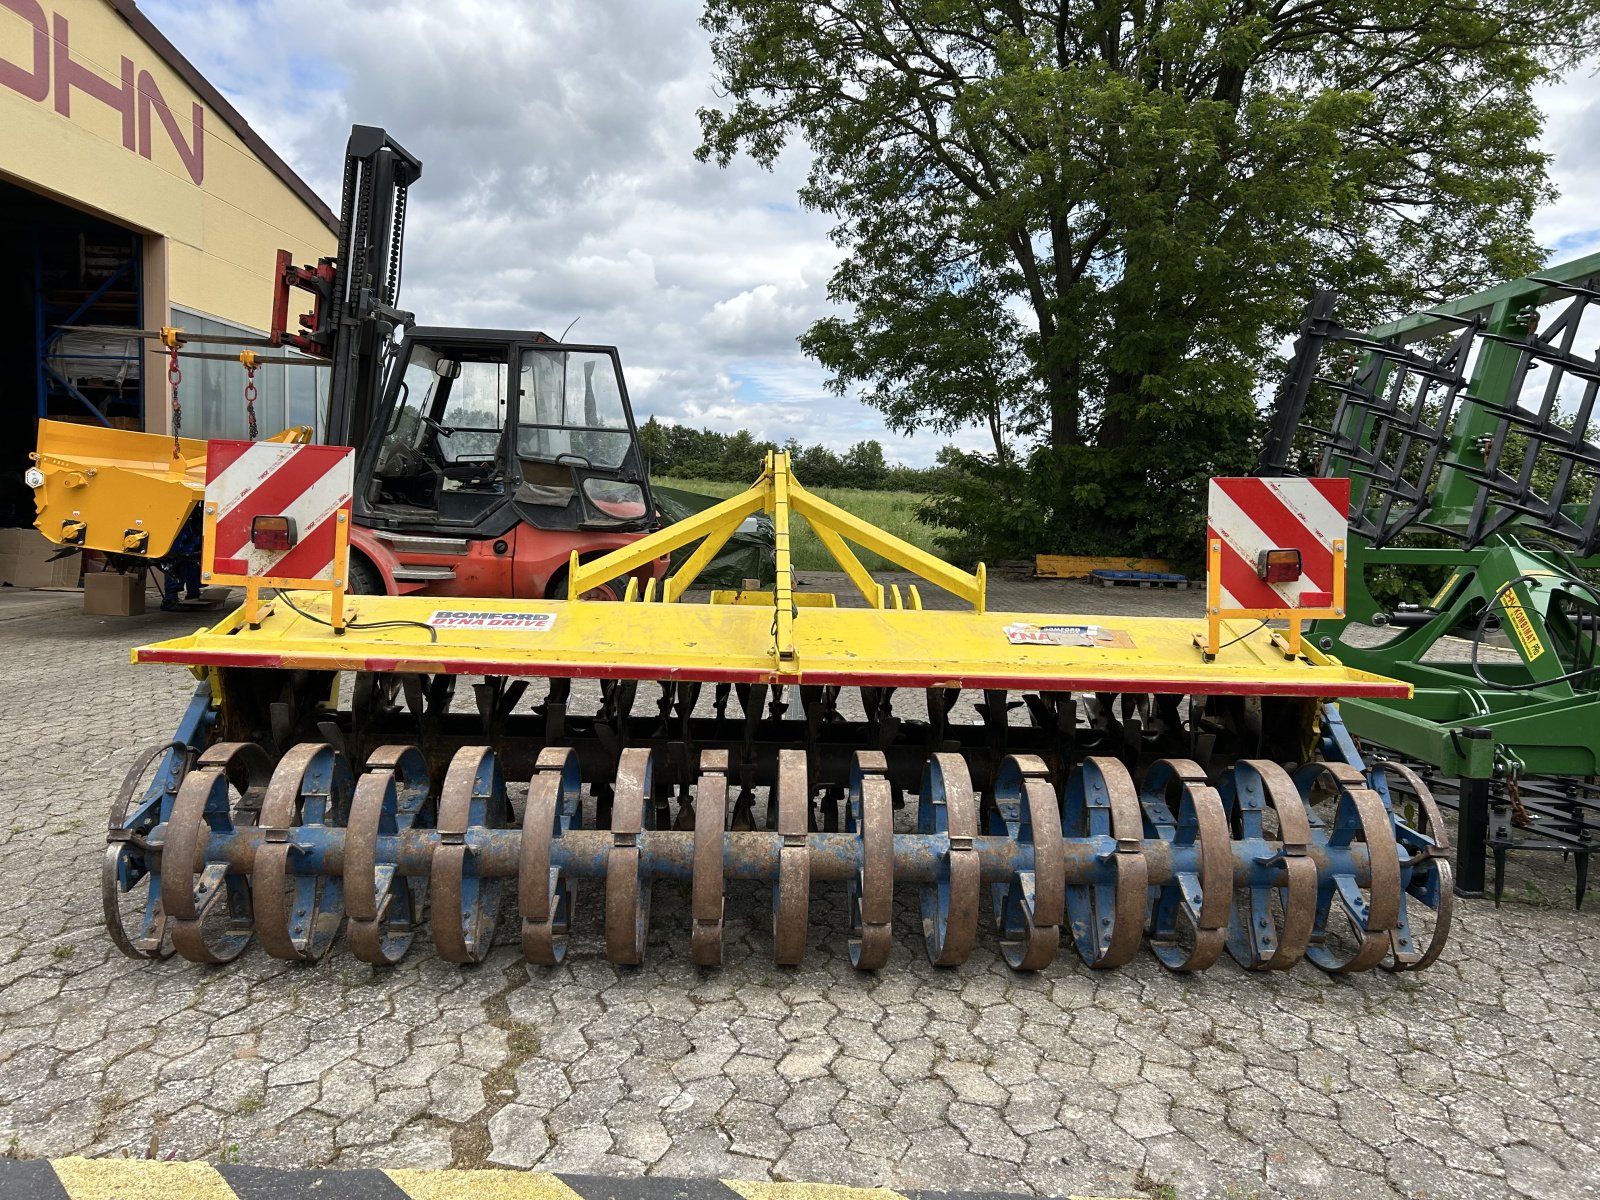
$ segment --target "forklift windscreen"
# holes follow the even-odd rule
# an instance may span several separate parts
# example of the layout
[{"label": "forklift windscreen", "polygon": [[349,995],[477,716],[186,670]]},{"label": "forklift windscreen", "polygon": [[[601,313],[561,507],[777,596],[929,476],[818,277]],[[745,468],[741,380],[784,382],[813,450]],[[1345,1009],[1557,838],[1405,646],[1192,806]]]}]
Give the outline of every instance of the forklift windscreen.
[{"label": "forklift windscreen", "polygon": [[583,465],[613,469],[620,467],[633,443],[614,362],[609,355],[592,351],[531,349],[523,352],[520,377],[522,401],[517,428],[517,457],[551,462],[580,460]]}]

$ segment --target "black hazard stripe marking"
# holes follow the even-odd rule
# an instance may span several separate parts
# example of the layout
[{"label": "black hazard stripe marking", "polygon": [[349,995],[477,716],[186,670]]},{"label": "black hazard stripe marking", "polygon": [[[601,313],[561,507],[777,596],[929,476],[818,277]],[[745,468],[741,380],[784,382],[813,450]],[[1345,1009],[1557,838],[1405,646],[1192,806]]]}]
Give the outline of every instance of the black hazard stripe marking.
[{"label": "black hazard stripe marking", "polygon": [[215,1168],[240,1200],[307,1200],[310,1196],[330,1200],[408,1200],[408,1195],[380,1169],[283,1170],[246,1165],[220,1164]]},{"label": "black hazard stripe marking", "polygon": [[720,1180],[686,1180],[650,1176],[636,1177],[599,1176],[563,1173],[558,1178],[585,1200],[741,1200],[740,1196]]},{"label": "black hazard stripe marking", "polygon": [[69,1194],[59,1181],[50,1162],[43,1160],[26,1160],[0,1159],[0,1196],[7,1200],[70,1200]]}]

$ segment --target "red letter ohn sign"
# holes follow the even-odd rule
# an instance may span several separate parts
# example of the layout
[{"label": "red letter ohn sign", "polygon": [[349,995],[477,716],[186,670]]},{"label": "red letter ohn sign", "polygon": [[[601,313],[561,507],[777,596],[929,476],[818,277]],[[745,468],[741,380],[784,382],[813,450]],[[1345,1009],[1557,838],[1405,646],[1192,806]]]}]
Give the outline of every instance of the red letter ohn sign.
[{"label": "red letter ohn sign", "polygon": [[0,0],[0,8],[20,19],[24,26],[20,43],[10,42],[16,61],[0,55],[0,84],[32,101],[51,104],[58,115],[73,121],[75,99],[81,112],[85,100],[105,106],[120,117],[120,142],[126,150],[153,160],[153,126],[158,123],[195,186],[204,180],[204,109],[198,101],[191,104],[188,119],[189,133],[185,136],[178,112],[169,105],[149,70],[137,69],[132,59],[121,55],[112,79],[110,64],[96,64],[73,54],[70,22],[58,12],[47,13],[37,0]]},{"label": "red letter ohn sign", "polygon": [[1350,485],[1349,479],[1257,478],[1217,478],[1210,480],[1207,535],[1208,587],[1208,658],[1218,653],[1222,618],[1289,619],[1290,635],[1286,642],[1274,635],[1272,640],[1292,656],[1300,653],[1300,623],[1307,618],[1343,616]]}]

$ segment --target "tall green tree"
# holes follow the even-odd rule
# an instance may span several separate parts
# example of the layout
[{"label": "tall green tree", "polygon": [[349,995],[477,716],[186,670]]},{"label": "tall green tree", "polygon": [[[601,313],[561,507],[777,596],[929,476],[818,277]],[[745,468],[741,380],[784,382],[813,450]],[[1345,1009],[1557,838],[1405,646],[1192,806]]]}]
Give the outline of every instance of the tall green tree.
[{"label": "tall green tree", "polygon": [[[801,201],[838,219],[833,236],[846,253],[829,286],[849,315],[819,320],[801,339],[841,391],[856,386],[898,432],[987,427],[995,452],[946,460],[991,474],[1005,506],[1026,498],[1040,526],[1016,536],[1068,549],[1166,550],[1194,536],[1204,476],[1249,465],[1261,375],[1312,287],[1334,287],[1350,300],[1345,319],[1380,318],[1538,266],[1529,217],[1551,193],[1533,90],[1597,46],[1600,6],[1593,0],[1022,0],[706,0],[704,16],[726,105],[701,111],[702,156],[726,164],[741,151],[770,166],[790,139],[801,138],[814,156]],[[944,520],[974,519],[958,502]]]}]

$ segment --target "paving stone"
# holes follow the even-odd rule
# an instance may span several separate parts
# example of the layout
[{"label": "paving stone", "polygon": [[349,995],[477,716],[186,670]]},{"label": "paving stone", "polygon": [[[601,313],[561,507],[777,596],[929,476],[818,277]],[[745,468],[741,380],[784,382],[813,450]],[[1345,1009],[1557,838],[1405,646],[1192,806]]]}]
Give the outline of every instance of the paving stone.
[{"label": "paving stone", "polygon": [[469,1121],[487,1107],[482,1085],[482,1074],[463,1064],[454,1064],[434,1074],[429,1081],[430,1115],[449,1121],[459,1123]]},{"label": "paving stone", "polygon": [[847,1135],[831,1124],[799,1130],[790,1146],[774,1165],[774,1174],[779,1178],[796,1180],[825,1179],[849,1186],[866,1187],[883,1186],[888,1166],[866,1156],[852,1153]]},{"label": "paving stone", "polygon": [[608,1127],[612,1134],[616,1151],[634,1160],[648,1165],[656,1162],[671,1148],[672,1140],[661,1121],[659,1107],[634,1100],[628,1100],[612,1108],[607,1115]]},{"label": "paving stone", "polygon": [[601,1173],[614,1143],[611,1132],[602,1124],[580,1125],[556,1136],[549,1151],[538,1163],[542,1171],[581,1173]]},{"label": "paving stone", "polygon": [[491,1163],[514,1168],[530,1168],[539,1163],[550,1148],[551,1142],[542,1117],[538,1110],[520,1104],[508,1104],[499,1110],[487,1124],[492,1147],[487,1158]]},{"label": "paving stone", "polygon": [[675,1178],[710,1179],[750,1176],[753,1170],[761,1169],[763,1160],[757,1157],[738,1155],[732,1152],[721,1134],[713,1130],[703,1129],[683,1134],[675,1138],[670,1149],[652,1165],[651,1174]]}]

